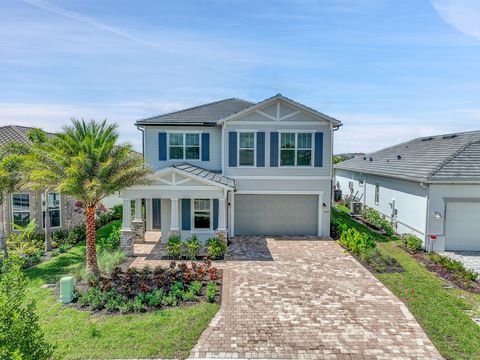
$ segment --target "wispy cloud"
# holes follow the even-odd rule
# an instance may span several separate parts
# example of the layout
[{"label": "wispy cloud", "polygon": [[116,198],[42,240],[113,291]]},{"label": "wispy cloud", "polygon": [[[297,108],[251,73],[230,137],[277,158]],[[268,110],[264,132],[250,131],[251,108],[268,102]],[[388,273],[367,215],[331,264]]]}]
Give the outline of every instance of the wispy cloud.
[{"label": "wispy cloud", "polygon": [[449,24],[461,32],[474,37],[480,40],[480,2],[477,0],[432,0],[432,4],[442,19]]}]

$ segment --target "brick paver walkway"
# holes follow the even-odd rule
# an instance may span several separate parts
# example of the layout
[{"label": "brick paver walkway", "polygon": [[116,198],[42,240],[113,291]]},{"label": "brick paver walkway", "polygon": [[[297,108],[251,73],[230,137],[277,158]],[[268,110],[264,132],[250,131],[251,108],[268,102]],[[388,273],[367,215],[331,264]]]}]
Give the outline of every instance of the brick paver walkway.
[{"label": "brick paver walkway", "polygon": [[[439,354],[404,304],[398,299],[364,268],[332,241],[278,240],[269,239],[265,242],[258,238],[235,238],[233,246],[241,260],[236,260],[234,251],[223,265],[224,277],[222,306],[192,351],[191,357],[200,358],[304,359],[442,359]],[[262,247],[261,260],[248,260],[249,256],[237,249],[249,249],[249,245]]]}]

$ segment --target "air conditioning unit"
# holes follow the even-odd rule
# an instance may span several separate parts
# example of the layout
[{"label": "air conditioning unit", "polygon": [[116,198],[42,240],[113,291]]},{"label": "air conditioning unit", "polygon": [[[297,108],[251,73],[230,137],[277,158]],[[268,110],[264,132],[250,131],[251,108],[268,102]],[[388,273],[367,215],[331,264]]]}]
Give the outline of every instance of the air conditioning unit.
[{"label": "air conditioning unit", "polygon": [[360,215],[362,211],[362,203],[360,202],[356,202],[352,201],[351,203],[350,201],[350,210],[352,215]]}]

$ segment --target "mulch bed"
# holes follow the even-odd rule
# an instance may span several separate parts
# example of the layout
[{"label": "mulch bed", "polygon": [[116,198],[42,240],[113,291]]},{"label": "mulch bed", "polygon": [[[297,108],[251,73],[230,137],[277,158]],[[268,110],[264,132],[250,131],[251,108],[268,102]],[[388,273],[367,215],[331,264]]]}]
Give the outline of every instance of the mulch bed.
[{"label": "mulch bed", "polygon": [[466,284],[465,282],[460,279],[458,279],[455,273],[451,271],[445,269],[442,265],[435,263],[429,259],[426,253],[422,252],[412,252],[402,245],[397,245],[402,249],[409,254],[413,258],[427,269],[446,281],[453,286],[457,288],[469,291],[475,293],[480,293],[480,283],[476,281],[472,281],[470,284]]},{"label": "mulch bed", "polygon": [[392,258],[388,258],[381,256],[375,255],[370,258],[368,262],[363,261],[362,259],[354,254],[346,247],[341,244],[338,244],[343,248],[369,271],[374,274],[396,273],[403,272],[404,270],[400,263],[396,259]]}]

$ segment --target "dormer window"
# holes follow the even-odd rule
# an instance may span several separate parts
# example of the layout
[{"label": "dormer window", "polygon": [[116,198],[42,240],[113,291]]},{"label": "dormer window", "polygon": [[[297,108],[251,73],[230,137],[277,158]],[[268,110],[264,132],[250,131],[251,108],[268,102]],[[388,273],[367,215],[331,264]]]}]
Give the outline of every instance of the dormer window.
[{"label": "dormer window", "polygon": [[200,160],[200,133],[169,133],[169,138],[168,142],[169,146],[169,150],[168,152],[170,160]]}]

